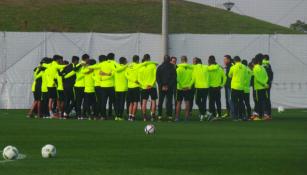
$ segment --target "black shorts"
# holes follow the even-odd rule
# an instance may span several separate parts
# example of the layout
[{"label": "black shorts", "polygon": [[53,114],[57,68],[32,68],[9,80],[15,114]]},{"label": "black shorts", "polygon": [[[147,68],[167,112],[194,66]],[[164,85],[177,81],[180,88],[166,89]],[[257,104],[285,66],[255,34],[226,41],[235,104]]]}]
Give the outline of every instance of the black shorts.
[{"label": "black shorts", "polygon": [[192,97],[192,91],[190,90],[177,90],[176,100],[181,102],[182,100],[186,101],[190,101]]},{"label": "black shorts", "polygon": [[129,88],[127,94],[127,100],[129,103],[138,102],[140,101],[140,92],[139,88]]},{"label": "black shorts", "polygon": [[64,91],[62,90],[57,90],[57,97],[59,101],[64,101],[64,96],[65,98],[64,94]]},{"label": "black shorts", "polygon": [[57,99],[57,91],[56,87],[48,87],[48,97],[53,99]]},{"label": "black shorts", "polygon": [[40,101],[42,97],[40,96],[42,96],[41,93],[42,95],[41,91],[35,91],[34,90],[33,95],[35,101]]},{"label": "black shorts", "polygon": [[157,98],[157,90],[156,88],[153,88],[149,89],[142,89],[141,92],[141,99],[144,100],[148,100],[150,95],[151,99],[152,100],[156,100]]}]

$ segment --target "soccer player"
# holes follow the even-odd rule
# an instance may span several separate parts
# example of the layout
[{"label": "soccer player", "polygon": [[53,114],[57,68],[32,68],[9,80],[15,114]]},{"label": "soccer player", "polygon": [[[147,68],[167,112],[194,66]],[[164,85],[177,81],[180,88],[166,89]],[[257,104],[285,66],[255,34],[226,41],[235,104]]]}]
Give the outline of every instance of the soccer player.
[{"label": "soccer player", "polygon": [[[102,115],[102,110],[101,105],[102,101],[101,94],[101,80],[100,69],[95,69],[94,72],[93,77],[94,75],[95,87],[95,94],[97,99],[96,102],[96,108],[95,106],[96,111],[97,119],[101,119]],[[95,65],[98,65],[102,63],[102,62],[107,61],[107,57],[104,55],[100,55],[98,59],[99,61],[99,63]]]},{"label": "soccer player", "polygon": [[[57,114],[56,116],[61,119],[62,119],[62,116],[64,112],[64,107],[65,97],[64,93],[63,76],[62,71],[58,70],[58,72],[56,76],[56,80],[57,94]],[[68,65],[68,62],[66,61],[61,60],[59,63],[62,65]],[[65,117],[64,118],[65,120]]]},{"label": "soccer player", "polygon": [[186,56],[182,56],[181,59],[181,64],[178,64],[178,66],[176,70],[177,78],[177,88],[176,107],[176,117],[175,121],[179,121],[180,114],[182,101],[184,100],[185,102],[185,120],[188,120],[190,113],[191,94],[192,78],[193,69],[192,66],[187,63],[188,61]]},{"label": "soccer player", "polygon": [[122,56],[119,60],[119,65],[116,67],[114,76],[115,88],[115,113],[116,115],[115,120],[120,121],[124,120],[123,119],[123,115],[125,106],[126,96],[128,88],[128,82],[126,77],[127,59],[123,57]]},{"label": "soccer player", "polygon": [[262,55],[259,54],[255,56],[254,63],[253,72],[254,78],[254,82],[255,100],[256,104],[255,105],[255,112],[253,117],[251,118],[254,120],[259,120],[259,117],[263,117],[263,119],[270,119],[270,116],[268,115],[267,96],[267,89],[269,88],[268,81],[268,76],[264,67],[262,65],[261,67],[262,61]]},{"label": "soccer player", "polygon": [[271,89],[274,76],[274,74],[270,63],[270,59],[269,55],[264,55],[263,58],[263,64],[262,64],[266,71],[268,76],[268,86],[269,84],[268,93],[267,91],[268,95],[267,105],[268,107],[268,114],[271,118],[272,113],[271,112]]},{"label": "soccer player", "polygon": [[[226,83],[224,87],[225,89],[225,93],[226,105],[227,113],[221,117],[223,117],[223,118],[227,117],[234,116],[233,104],[231,98],[231,78],[228,76],[227,77]],[[232,59],[230,55],[225,55],[224,58],[224,67],[226,75],[230,74],[229,73],[231,66],[232,68],[233,63]]]},{"label": "soccer player", "polygon": [[71,64],[70,64],[64,68],[62,72],[64,89],[65,98],[64,107],[64,111],[63,118],[65,119],[70,116],[69,115],[71,111],[75,105],[75,101],[74,86],[76,79],[76,74],[74,70],[74,68],[79,62],[79,57],[75,56],[73,56],[71,60]]},{"label": "soccer player", "polygon": [[201,60],[200,58],[196,58],[196,61],[194,66],[193,67],[192,80],[192,84],[194,84],[196,91],[196,103],[199,109],[200,115],[200,121],[203,121],[204,118],[208,116],[206,115],[207,109],[207,99],[209,87],[209,76],[208,67],[207,65],[203,65]]},{"label": "soccer player", "polygon": [[209,106],[210,116],[207,118],[210,120],[215,118],[212,117],[216,117],[217,118],[221,116],[221,88],[224,87],[224,86],[226,82],[226,77],[225,73],[221,67],[221,66],[217,64],[214,56],[212,55],[210,56],[209,57],[208,61],[209,67],[208,65],[209,75]]},{"label": "soccer player", "polygon": [[[110,97],[108,103],[109,108],[108,109],[108,116],[111,117],[112,117],[112,110],[113,112],[112,107],[116,108],[115,107],[115,103],[114,105],[115,97],[115,93],[114,80],[114,76],[111,77],[113,78],[111,78],[113,82],[112,91],[110,95]],[[115,57],[114,53],[109,53],[107,57],[108,61],[106,62],[108,62],[108,66],[110,66],[113,70],[114,71],[118,65],[119,64],[115,61]]]},{"label": "soccer player", "polygon": [[54,55],[53,58],[52,62],[48,64],[43,64],[44,67],[46,67],[45,73],[47,74],[47,79],[48,97],[49,99],[48,104],[49,114],[51,118],[53,118],[55,117],[53,111],[54,105],[57,99],[57,92],[56,83],[55,81],[58,74],[58,70],[62,69],[67,65],[62,65],[58,64],[62,61],[63,61],[63,57],[59,55]]},{"label": "soccer player", "polygon": [[32,84],[32,89],[34,100],[32,104],[32,106],[28,114],[28,118],[34,117],[33,116],[33,114],[36,109],[36,114],[37,114],[35,118],[41,117],[41,92],[42,80],[42,76],[44,72],[45,68],[39,66],[34,69],[33,78],[34,80]]},{"label": "soccer player", "polygon": [[48,105],[49,98],[48,95],[48,90],[47,86],[48,82],[48,75],[46,71],[46,68],[45,66],[51,64],[52,60],[53,59],[45,57],[41,62],[41,65],[46,65],[41,67],[45,68],[45,69],[41,70],[43,71],[42,76],[42,83],[41,90],[42,94],[41,98],[41,110],[43,118],[47,118],[49,116]]},{"label": "soccer player", "polygon": [[132,59],[132,63],[130,64],[129,65],[125,73],[125,75],[128,81],[128,85],[127,100],[130,104],[129,105],[129,115],[128,120],[130,121],[134,121],[136,112],[137,111],[138,103],[140,100],[140,91],[139,87],[140,87],[138,80],[138,73],[140,66],[139,61],[139,57],[138,55],[134,55]]},{"label": "soccer player", "polygon": [[96,115],[97,110],[95,109],[96,107],[95,85],[94,75],[94,71],[93,69],[89,69],[89,66],[96,64],[96,60],[92,59],[90,59],[89,58],[88,63],[81,72],[84,76],[84,87],[85,85],[84,92],[84,99],[82,115],[83,118],[91,120],[92,119],[96,118],[97,114]]},{"label": "soccer player", "polygon": [[[97,66],[100,66],[101,84],[101,105],[102,111],[101,109],[102,120],[113,117],[112,116],[112,106],[114,102],[115,95],[114,82],[114,72],[116,68],[117,64],[114,60],[115,55],[113,53],[109,53],[107,56],[107,61],[104,61]],[[106,106],[108,102],[109,100],[109,114],[107,117],[106,110]]]},{"label": "soccer player", "polygon": [[158,119],[161,120],[162,118],[163,103],[166,96],[166,116],[167,114],[169,120],[172,120],[173,104],[173,98],[174,88],[176,85],[176,70],[173,64],[170,63],[170,58],[167,54],[164,58],[164,62],[157,68],[157,80],[159,91],[158,113]]},{"label": "soccer player", "polygon": [[83,120],[81,108],[82,105],[84,100],[84,92],[85,86],[84,75],[82,72],[84,68],[84,67],[88,62],[89,58],[90,58],[88,54],[84,54],[83,56],[82,54],[82,59],[81,63],[77,64],[74,68],[74,70],[76,74],[76,80],[74,86],[75,96],[76,104],[75,102],[76,118],[79,120]]},{"label": "soccer player", "polygon": [[233,118],[235,121],[242,120],[246,120],[244,103],[243,102],[244,94],[244,90],[247,79],[246,78],[247,70],[245,66],[241,63],[241,59],[239,56],[235,56],[234,59],[235,64],[232,66],[230,70],[228,75],[231,79],[231,96],[232,102],[234,106],[234,114]]},{"label": "soccer player", "polygon": [[151,120],[154,120],[155,116],[156,108],[157,92],[156,85],[156,73],[157,67],[156,69],[156,64],[152,62],[150,62],[150,56],[149,54],[145,54],[143,58],[143,62],[148,63],[139,69],[138,76],[138,81],[140,84],[141,90],[142,110],[142,116],[145,122],[149,118],[146,116],[147,104],[149,97],[151,98]]},{"label": "soccer player", "polygon": [[176,68],[177,62],[177,58],[173,56],[172,56],[170,60],[170,63],[174,65],[175,65],[176,69],[177,67]]},{"label": "soccer player", "polygon": [[[192,111],[194,104],[195,94],[196,90],[193,82],[191,85],[191,93],[190,106],[189,108],[190,116],[192,116]],[[194,57],[192,63],[194,63],[190,66],[192,66],[192,70],[196,64],[196,63],[198,59],[197,57]]]},{"label": "soccer player", "polygon": [[244,65],[245,65],[247,70],[245,75],[244,92],[243,100],[246,110],[247,121],[248,120],[250,120],[251,114],[250,96],[250,88],[251,84],[252,72],[251,67],[248,65],[247,60],[243,60],[242,63]]}]

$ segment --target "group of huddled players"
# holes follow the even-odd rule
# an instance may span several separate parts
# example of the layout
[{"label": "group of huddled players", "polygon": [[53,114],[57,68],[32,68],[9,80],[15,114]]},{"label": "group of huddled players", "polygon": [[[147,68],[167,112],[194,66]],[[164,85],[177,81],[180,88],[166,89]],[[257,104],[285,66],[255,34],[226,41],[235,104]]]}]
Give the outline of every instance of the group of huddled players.
[{"label": "group of huddled players", "polygon": [[[236,121],[261,120],[271,120],[271,111],[270,92],[273,79],[273,74],[268,55],[258,54],[249,63],[238,56],[231,58],[230,54],[224,56],[224,67],[218,64],[214,56],[209,56],[206,64],[198,57],[193,58],[193,64],[189,64],[186,55],[180,58],[181,63],[177,64],[177,57],[165,56],[162,64],[151,61],[150,55],[146,53],[141,61],[138,55],[133,56],[131,64],[126,58],[122,57],[117,62],[113,53],[106,55],[100,55],[97,62],[87,54],[83,54],[80,61],[78,56],[73,56],[70,63],[59,55],[55,55],[51,58],[44,57],[34,71],[34,81],[32,85],[32,89],[34,96],[34,101],[27,117],[46,118],[55,118],[64,119],[73,118],[81,120],[86,119],[103,120],[110,119],[135,121],[139,104],[141,109],[141,116],[144,121],[151,120],[160,120],[179,121],[182,103],[184,101],[184,119],[189,120],[192,116],[193,102],[199,107],[198,116],[200,121],[207,120],[212,120],[229,117]],[[227,107],[226,113],[222,116],[221,99],[221,93],[224,87]],[[255,105],[253,113],[250,104],[250,94],[251,90]],[[166,100],[166,113],[163,115],[163,104]],[[146,114],[148,103],[150,103],[150,114]],[[156,103],[158,99],[158,113],[156,113]],[[207,111],[207,100],[209,105]],[[113,108],[116,114],[113,115]]]}]

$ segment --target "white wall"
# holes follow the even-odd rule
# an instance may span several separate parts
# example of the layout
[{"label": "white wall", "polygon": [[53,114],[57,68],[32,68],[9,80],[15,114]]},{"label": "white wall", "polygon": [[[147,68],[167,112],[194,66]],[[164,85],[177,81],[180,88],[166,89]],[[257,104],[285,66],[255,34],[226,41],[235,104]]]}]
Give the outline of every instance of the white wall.
[{"label": "white wall", "polygon": [[[51,57],[55,54],[62,54],[67,61],[74,55],[81,55],[87,52],[92,58],[96,58],[101,54],[106,54],[109,52],[115,52],[117,58],[124,56],[130,60],[134,54],[142,55],[146,53],[151,54],[153,60],[161,62],[162,58],[161,53],[161,35],[139,33],[129,34],[112,34],[90,33],[52,33],[0,32],[0,108],[28,108],[32,101],[31,86],[33,69],[39,62],[42,57],[47,56]],[[223,55],[228,54],[233,55],[239,55],[241,58],[249,60],[259,52],[270,54],[275,77],[272,93],[272,100],[275,107],[280,105],[291,108],[307,108],[307,35],[209,35],[187,34],[175,34],[170,36],[170,54],[178,57],[182,55],[186,55],[191,58],[196,56],[202,58],[205,63],[209,55],[215,55],[219,62],[222,63]]]}]

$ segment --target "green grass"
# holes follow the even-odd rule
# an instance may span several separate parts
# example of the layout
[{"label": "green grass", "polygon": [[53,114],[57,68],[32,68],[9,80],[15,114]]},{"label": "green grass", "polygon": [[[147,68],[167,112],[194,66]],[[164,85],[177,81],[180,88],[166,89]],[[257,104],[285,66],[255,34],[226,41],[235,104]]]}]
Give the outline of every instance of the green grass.
[{"label": "green grass", "polygon": [[[155,33],[161,33],[161,0],[0,0],[0,31],[48,31],[71,32],[93,32],[116,33],[132,33],[136,32]],[[267,34],[282,33],[286,34],[299,33],[293,30],[249,17],[236,14],[228,11],[181,0],[170,0],[170,33],[191,33],[224,34],[234,33],[243,34]]]},{"label": "green grass", "polygon": [[[290,175],[305,175],[307,171],[307,113],[303,110],[288,110],[282,114],[274,114],[274,120],[265,122],[241,122],[221,121],[200,123],[195,121],[175,123],[164,122],[155,124],[157,129],[156,135],[145,135],[143,131],[145,123],[140,121],[132,123],[128,122],[102,121],[51,120],[45,119],[25,119],[25,110],[0,110],[0,147],[10,144],[15,146],[23,153],[27,155],[26,159],[4,163],[0,163],[0,169],[1,175],[30,175],[34,174],[55,175],[64,175],[68,174],[81,175],[136,175],[140,174],[153,175],[163,174],[216,175]],[[59,155],[53,159],[41,159],[40,150],[42,146],[49,143],[56,145]]]}]

